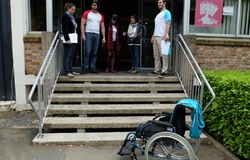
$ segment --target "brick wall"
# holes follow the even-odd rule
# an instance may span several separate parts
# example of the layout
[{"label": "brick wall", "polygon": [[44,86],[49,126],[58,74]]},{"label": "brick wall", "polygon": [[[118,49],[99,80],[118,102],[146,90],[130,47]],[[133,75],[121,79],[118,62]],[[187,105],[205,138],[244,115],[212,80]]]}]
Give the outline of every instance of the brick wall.
[{"label": "brick wall", "polygon": [[236,38],[223,38],[201,37],[197,37],[194,35],[187,35],[189,36],[185,36],[185,39],[196,60],[200,66],[202,70],[240,70],[244,71],[246,70],[250,70],[250,39]]},{"label": "brick wall", "polygon": [[40,34],[29,34],[25,35],[23,39],[24,39],[25,55],[25,71],[26,75],[31,74],[37,75],[40,69],[44,59],[49,49],[49,48],[54,36],[54,33],[48,32],[43,32]]}]

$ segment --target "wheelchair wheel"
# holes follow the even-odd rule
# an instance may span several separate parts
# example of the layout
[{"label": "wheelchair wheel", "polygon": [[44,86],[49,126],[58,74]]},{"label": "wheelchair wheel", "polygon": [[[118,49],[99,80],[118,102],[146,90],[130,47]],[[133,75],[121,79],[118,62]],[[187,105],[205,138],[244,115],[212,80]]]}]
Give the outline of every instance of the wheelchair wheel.
[{"label": "wheelchair wheel", "polygon": [[145,154],[146,160],[187,160],[187,159],[191,160],[195,160],[195,155],[194,151],[189,143],[186,139],[179,135],[173,132],[159,132],[151,137],[148,141],[146,145]]}]

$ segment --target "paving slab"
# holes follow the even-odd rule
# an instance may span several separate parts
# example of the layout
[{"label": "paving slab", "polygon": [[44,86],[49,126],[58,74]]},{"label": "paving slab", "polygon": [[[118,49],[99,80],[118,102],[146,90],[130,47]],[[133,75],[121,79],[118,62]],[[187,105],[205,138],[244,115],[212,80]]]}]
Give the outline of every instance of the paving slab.
[{"label": "paving slab", "polygon": [[[34,113],[30,111],[22,112],[12,112],[0,112],[0,160],[96,160],[100,159],[105,160],[126,160],[131,159],[127,156],[122,156],[116,155],[120,148],[120,146],[97,146],[69,145],[53,145],[49,144],[41,145],[33,145],[32,140],[38,134],[37,123],[36,118]],[[198,155],[199,160],[240,160],[236,157],[220,144],[214,140],[209,135],[210,143],[201,145]],[[145,160],[144,156],[140,154],[139,150],[136,150],[138,160]]]}]

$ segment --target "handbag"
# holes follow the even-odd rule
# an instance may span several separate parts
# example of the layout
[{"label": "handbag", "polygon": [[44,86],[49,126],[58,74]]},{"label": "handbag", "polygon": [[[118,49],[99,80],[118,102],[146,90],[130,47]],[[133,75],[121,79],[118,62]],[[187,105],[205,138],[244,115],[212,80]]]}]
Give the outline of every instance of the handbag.
[{"label": "handbag", "polygon": [[[78,43],[78,34],[76,33],[70,33],[69,35],[68,33],[71,43]],[[63,43],[67,43],[66,42],[63,35],[62,35],[61,39]]]}]

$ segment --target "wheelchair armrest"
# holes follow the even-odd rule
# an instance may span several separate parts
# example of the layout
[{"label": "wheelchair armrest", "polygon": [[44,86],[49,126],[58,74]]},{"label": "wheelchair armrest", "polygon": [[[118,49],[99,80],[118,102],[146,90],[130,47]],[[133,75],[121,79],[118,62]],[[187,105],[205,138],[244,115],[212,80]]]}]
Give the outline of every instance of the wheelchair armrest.
[{"label": "wheelchair armrest", "polygon": [[152,121],[148,121],[155,124],[157,124],[157,126],[159,126],[166,127],[168,131],[174,132],[172,131],[174,131],[173,127],[174,128],[173,124],[172,124],[168,122],[155,120],[150,120]]},{"label": "wheelchair armrest", "polygon": [[[160,121],[170,122],[170,121],[172,114],[172,113],[167,112],[163,112],[159,115],[154,117],[153,120],[155,120],[159,118],[159,122]],[[161,118],[160,119],[160,117],[161,117]]]}]

